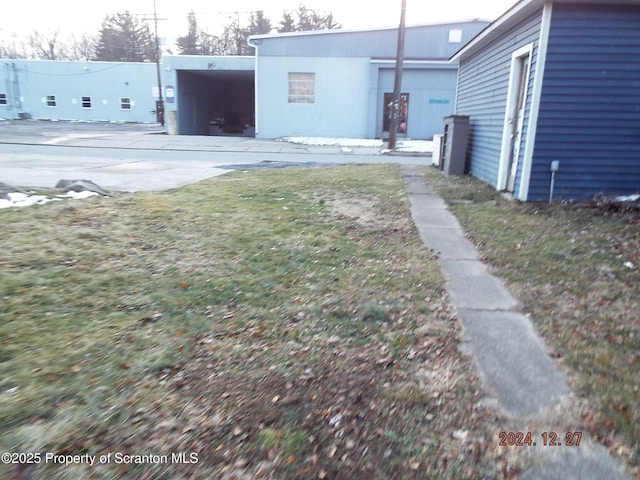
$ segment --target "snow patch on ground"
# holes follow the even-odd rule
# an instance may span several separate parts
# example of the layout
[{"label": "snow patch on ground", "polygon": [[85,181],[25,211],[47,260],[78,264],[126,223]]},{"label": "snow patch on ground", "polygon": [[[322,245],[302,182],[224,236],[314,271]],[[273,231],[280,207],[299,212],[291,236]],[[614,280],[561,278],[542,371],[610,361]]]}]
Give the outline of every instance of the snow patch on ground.
[{"label": "snow patch on ground", "polygon": [[33,205],[38,204],[46,204],[52,200],[43,195],[27,195],[22,193],[16,192],[6,194],[7,199],[0,199],[0,208],[19,207],[24,207]]},{"label": "snow patch on ground", "polygon": [[[342,138],[320,137],[283,137],[278,139],[279,141],[302,145],[319,146],[334,146],[341,147],[341,150],[346,153],[351,153],[352,148],[362,147],[373,148],[381,148],[380,153],[390,151],[381,149],[385,146],[385,142],[379,139],[364,139]],[[398,140],[396,147],[396,151],[400,152],[421,153],[433,153],[433,142],[425,140]]]},{"label": "snow patch on ground", "polygon": [[433,153],[433,142],[424,140],[409,140],[405,141],[398,141],[396,150],[403,152],[428,153]]},{"label": "snow patch on ground", "polygon": [[633,194],[631,195],[619,196],[615,198],[616,201],[621,202],[634,202],[638,200],[640,200],[640,194]]},{"label": "snow patch on ground", "polygon": [[7,194],[5,199],[0,199],[0,209],[14,207],[25,207],[35,205],[40,205],[48,203],[52,201],[59,201],[65,198],[74,199],[82,199],[98,195],[98,193],[89,191],[84,191],[78,192],[70,191],[66,193],[58,195],[54,198],[50,198],[44,195],[29,195],[18,192],[12,192]]},{"label": "snow patch on ground", "polygon": [[282,137],[277,140],[280,141],[296,144],[304,145],[325,146],[356,147],[383,147],[383,141],[378,139],[363,139],[341,138],[319,137]]}]

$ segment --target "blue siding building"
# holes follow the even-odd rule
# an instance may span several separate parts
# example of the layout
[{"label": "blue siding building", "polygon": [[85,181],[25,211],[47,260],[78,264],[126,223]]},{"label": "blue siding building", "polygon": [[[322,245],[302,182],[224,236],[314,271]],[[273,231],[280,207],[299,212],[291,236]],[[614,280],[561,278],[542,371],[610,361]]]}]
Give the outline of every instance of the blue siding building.
[{"label": "blue siding building", "polygon": [[[397,28],[360,31],[334,30],[252,36],[249,41],[256,51],[256,137],[275,138],[285,136],[313,136],[363,138],[380,138],[388,134],[390,96],[393,91],[395,60],[397,40]],[[475,20],[470,21],[433,25],[407,27],[405,41],[405,58],[403,73],[401,134],[418,139],[430,138],[441,130],[443,116],[453,113],[456,87],[457,65],[447,62],[450,56],[486,26],[487,22]]]},{"label": "blue siding building", "polygon": [[[522,0],[485,29],[451,58],[460,64],[455,114],[470,116],[469,170],[472,174],[523,201],[542,201],[550,199],[583,200],[599,194],[614,195],[640,192],[640,0],[578,1]],[[551,192],[552,165],[556,169],[554,187]]]},{"label": "blue siding building", "polygon": [[158,92],[155,63],[93,62],[4,59],[3,59],[0,62],[0,118],[28,118],[54,120],[104,121],[146,123],[156,122],[155,108]]}]

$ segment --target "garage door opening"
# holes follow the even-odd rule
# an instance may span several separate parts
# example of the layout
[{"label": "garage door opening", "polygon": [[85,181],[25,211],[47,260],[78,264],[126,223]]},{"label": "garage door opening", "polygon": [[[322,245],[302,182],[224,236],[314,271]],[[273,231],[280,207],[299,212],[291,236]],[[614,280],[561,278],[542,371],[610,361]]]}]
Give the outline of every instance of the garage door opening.
[{"label": "garage door opening", "polygon": [[255,137],[255,75],[254,71],[238,70],[206,71],[197,70],[178,70],[177,75],[177,106],[178,134],[189,135],[221,135]]}]

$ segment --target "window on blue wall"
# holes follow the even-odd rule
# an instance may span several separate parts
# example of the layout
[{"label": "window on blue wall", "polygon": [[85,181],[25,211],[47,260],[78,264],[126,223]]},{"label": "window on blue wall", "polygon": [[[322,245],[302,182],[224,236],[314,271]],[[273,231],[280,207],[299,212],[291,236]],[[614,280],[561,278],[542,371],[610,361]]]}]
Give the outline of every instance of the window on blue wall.
[{"label": "window on blue wall", "polygon": [[130,98],[128,97],[121,97],[120,101],[121,103],[121,109],[126,110],[130,110],[132,106],[132,103]]},{"label": "window on blue wall", "polygon": [[7,105],[7,98],[6,93],[0,93],[0,105]]},{"label": "window on blue wall", "polygon": [[55,95],[46,95],[46,103],[47,107],[56,107],[56,99]]},{"label": "window on blue wall", "polygon": [[91,108],[92,106],[91,97],[89,96],[83,96],[82,99],[82,108]]},{"label": "window on blue wall", "polygon": [[290,72],[288,75],[289,86],[288,97],[288,103],[315,103],[315,73]]}]

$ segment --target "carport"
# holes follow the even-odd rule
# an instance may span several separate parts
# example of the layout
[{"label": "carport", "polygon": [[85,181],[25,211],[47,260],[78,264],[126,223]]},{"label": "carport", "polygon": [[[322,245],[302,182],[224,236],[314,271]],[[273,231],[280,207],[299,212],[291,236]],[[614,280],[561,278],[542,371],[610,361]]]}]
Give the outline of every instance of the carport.
[{"label": "carport", "polygon": [[165,99],[167,122],[167,133],[185,135],[225,135],[255,137],[255,70],[253,57],[163,56],[165,84]]}]

